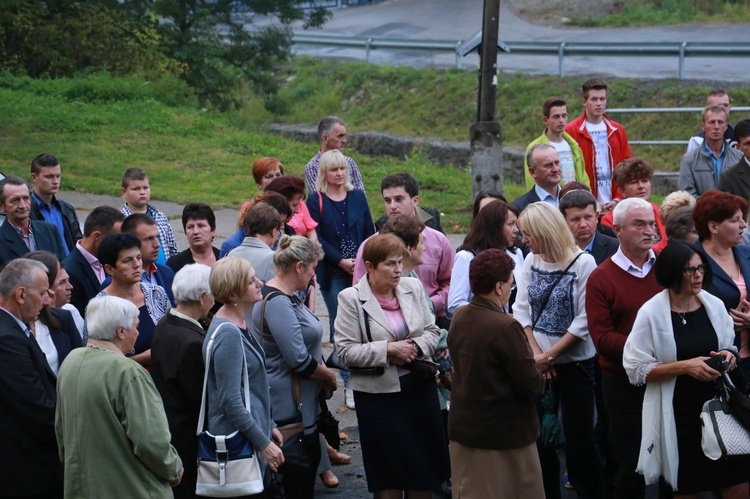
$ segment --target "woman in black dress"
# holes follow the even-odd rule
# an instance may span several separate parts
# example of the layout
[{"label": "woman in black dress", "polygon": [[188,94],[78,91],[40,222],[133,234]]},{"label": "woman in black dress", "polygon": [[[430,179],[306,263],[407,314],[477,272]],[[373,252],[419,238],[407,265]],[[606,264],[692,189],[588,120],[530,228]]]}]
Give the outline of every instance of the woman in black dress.
[{"label": "woman in black dress", "polygon": [[704,455],[701,446],[701,425],[700,414],[704,403],[715,395],[714,380],[722,375],[704,362],[717,355],[723,356],[732,370],[736,365],[736,349],[733,345],[734,333],[732,321],[720,300],[702,289],[710,282],[712,276],[708,258],[704,253],[680,242],[673,242],[665,248],[656,262],[654,270],[657,282],[666,289],[644,304],[639,312],[624,349],[623,364],[632,384],[647,384],[643,404],[643,419],[641,447],[637,470],[644,474],[647,484],[656,482],[661,475],[675,491],[675,496],[700,498],[703,491],[720,489],[722,498],[747,498],[749,491],[747,482],[750,465],[746,456],[713,462]]}]

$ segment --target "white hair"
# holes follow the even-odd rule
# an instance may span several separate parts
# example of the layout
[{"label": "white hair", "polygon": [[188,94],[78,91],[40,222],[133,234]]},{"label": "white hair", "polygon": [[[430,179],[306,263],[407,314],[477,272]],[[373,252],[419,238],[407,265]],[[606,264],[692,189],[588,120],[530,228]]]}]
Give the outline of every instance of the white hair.
[{"label": "white hair", "polygon": [[174,278],[172,288],[173,295],[176,303],[189,304],[197,303],[202,292],[206,292],[207,296],[211,294],[209,280],[211,268],[202,264],[190,264],[185,266],[177,272]]},{"label": "white hair", "polygon": [[622,227],[625,223],[628,208],[637,208],[652,209],[651,204],[642,198],[630,197],[619,202],[616,206],[613,212],[613,224]]},{"label": "white hair", "polygon": [[11,298],[15,292],[20,287],[24,287],[30,289],[35,289],[36,285],[35,281],[36,276],[32,269],[41,269],[46,275],[49,270],[42,262],[25,258],[17,258],[9,262],[0,273],[0,297],[7,299]]},{"label": "white hair", "polygon": [[134,321],[139,315],[139,310],[134,304],[127,300],[114,296],[105,295],[91,299],[86,309],[86,327],[89,337],[93,339],[105,341],[111,341],[115,339],[118,327],[122,327],[128,329],[132,327]]}]

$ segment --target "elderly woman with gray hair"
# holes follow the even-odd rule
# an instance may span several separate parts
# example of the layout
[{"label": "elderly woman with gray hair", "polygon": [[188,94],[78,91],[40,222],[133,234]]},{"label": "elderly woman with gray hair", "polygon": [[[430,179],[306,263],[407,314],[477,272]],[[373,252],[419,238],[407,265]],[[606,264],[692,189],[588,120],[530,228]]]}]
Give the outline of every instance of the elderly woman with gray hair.
[{"label": "elderly woman with gray hair", "polygon": [[161,399],[148,372],[140,365],[124,356],[132,350],[138,335],[139,309],[127,300],[113,296],[101,296],[90,300],[86,314],[89,341],[87,347],[73,350],[59,369],[57,387],[56,432],[60,457],[65,470],[64,485],[65,497],[172,497],[170,486],[179,485],[183,472],[182,463],[175,448],[170,445],[168,425]]},{"label": "elderly woman with gray hair", "polygon": [[156,326],[152,343],[151,375],[163,401],[174,446],[185,464],[185,473],[181,484],[173,489],[175,498],[194,497],[197,474],[197,450],[198,442],[196,430],[201,401],[204,364],[202,354],[205,332],[200,322],[206,318],[215,302],[209,283],[211,268],[202,264],[187,264],[175,274],[172,289],[177,306],[169,311]]}]

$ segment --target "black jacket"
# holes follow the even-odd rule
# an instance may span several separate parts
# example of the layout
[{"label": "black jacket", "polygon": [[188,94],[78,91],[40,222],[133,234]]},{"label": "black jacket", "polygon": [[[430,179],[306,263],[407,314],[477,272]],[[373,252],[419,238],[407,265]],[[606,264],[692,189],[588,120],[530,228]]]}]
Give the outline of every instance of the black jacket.
[{"label": "black jacket", "polygon": [[[65,256],[64,247],[58,231],[56,227],[49,223],[41,221],[31,220],[30,222],[33,231],[37,249],[48,251],[55,255],[61,261]],[[13,226],[6,220],[0,227],[0,264],[6,263],[14,259],[22,257],[30,251],[28,247],[24,241]]]},{"label": "black jacket", "polygon": [[[69,203],[53,196],[52,203],[59,208],[62,215],[65,240],[63,241],[66,245],[69,252],[73,251],[78,240],[82,239],[83,235],[81,229],[74,207]],[[34,194],[31,197],[31,207],[30,216],[31,220],[35,220],[46,221],[41,212],[40,207],[36,200]]]}]

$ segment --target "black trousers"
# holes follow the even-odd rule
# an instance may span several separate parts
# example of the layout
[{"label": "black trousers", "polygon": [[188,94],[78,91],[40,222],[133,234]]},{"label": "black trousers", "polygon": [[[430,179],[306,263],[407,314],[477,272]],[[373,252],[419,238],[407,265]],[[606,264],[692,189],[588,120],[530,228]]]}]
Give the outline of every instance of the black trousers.
[{"label": "black trousers", "polygon": [[609,455],[615,460],[615,470],[613,498],[637,499],[645,497],[645,482],[643,476],[636,472],[641,440],[642,428],[642,409],[645,386],[635,387],[626,379],[603,376],[602,381],[602,389],[609,422],[608,435]]}]

